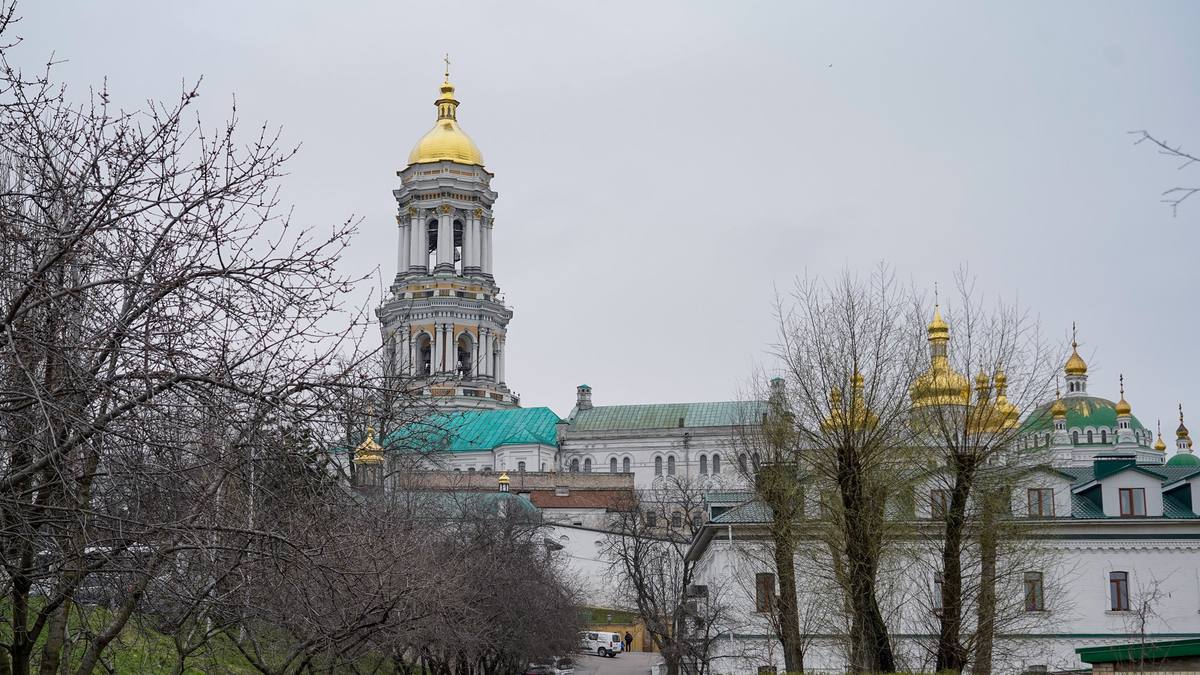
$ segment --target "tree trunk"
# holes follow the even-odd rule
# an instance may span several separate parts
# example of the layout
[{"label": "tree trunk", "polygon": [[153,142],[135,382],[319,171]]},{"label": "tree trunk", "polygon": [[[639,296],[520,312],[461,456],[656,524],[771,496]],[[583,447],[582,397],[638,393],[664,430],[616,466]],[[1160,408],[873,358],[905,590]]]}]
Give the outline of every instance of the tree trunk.
[{"label": "tree trunk", "polygon": [[790,525],[785,528],[774,527],[774,557],[779,586],[779,594],[777,611],[780,629],[780,638],[783,650],[786,671],[790,673],[800,673],[804,671],[802,642],[800,632],[798,610],[798,599],[795,570],[795,544]]},{"label": "tree trunk", "polygon": [[959,465],[957,472],[946,515],[942,551],[942,569],[941,612],[935,670],[940,671],[961,672],[965,667],[965,651],[961,640],[963,595],[962,558],[963,537],[968,499],[972,477],[971,468]]},{"label": "tree trunk", "polygon": [[991,673],[992,669],[996,605],[997,535],[995,531],[995,513],[996,501],[1007,496],[998,496],[983,510],[979,542],[981,562],[979,599],[978,599],[974,662],[972,670],[978,673]]},{"label": "tree trunk", "polygon": [[895,660],[886,626],[876,596],[883,508],[882,502],[866,489],[861,471],[849,461],[842,461],[840,478],[844,515],[847,587],[852,614],[851,639],[852,671],[895,673]]},{"label": "tree trunk", "polygon": [[52,614],[46,629],[46,639],[43,645],[41,660],[39,670],[39,675],[57,675],[65,642],[71,604],[71,600],[65,600]]}]

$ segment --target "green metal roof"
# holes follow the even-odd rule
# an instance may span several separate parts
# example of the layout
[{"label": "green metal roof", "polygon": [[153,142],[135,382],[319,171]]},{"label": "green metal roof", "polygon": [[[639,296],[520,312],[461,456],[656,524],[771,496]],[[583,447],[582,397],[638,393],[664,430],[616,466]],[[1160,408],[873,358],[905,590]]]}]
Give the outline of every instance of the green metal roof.
[{"label": "green metal roof", "polygon": [[589,431],[632,430],[736,426],[758,422],[766,411],[766,403],[762,401],[740,402],[739,401],[694,403],[599,406],[584,410],[576,410],[569,421],[574,431]]},{"label": "green metal roof", "polygon": [[[1067,408],[1066,429],[1091,427],[1115,429],[1118,425],[1114,402],[1104,398],[1089,396],[1069,396],[1062,399]],[[1023,425],[1022,431],[1027,432],[1047,431],[1052,429],[1053,421],[1050,411],[1053,401],[1041,405],[1029,414]],[[1145,428],[1136,416],[1131,416],[1131,428],[1138,430]]]},{"label": "green metal roof", "polygon": [[495,410],[477,410],[434,414],[419,422],[410,424],[387,436],[382,445],[389,450],[396,448],[427,452],[464,452],[487,451],[506,445],[540,444],[553,447],[557,446],[556,426],[561,420],[548,407]]},{"label": "green metal roof", "polygon": [[1190,453],[1177,453],[1167,460],[1166,465],[1174,467],[1187,467],[1187,468],[1200,466],[1200,457]]},{"label": "green metal roof", "polygon": [[1200,656],[1200,639],[1186,639],[1081,648],[1075,650],[1081,661],[1091,664],[1101,663],[1159,661],[1164,659]]}]

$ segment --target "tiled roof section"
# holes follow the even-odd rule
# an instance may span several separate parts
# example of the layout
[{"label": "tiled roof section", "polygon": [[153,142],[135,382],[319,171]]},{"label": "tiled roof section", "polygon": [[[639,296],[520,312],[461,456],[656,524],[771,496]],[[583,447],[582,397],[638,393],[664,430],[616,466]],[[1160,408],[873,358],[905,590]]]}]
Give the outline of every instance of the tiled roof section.
[{"label": "tiled roof section", "polygon": [[1200,519],[1200,516],[1195,513],[1183,503],[1171,495],[1163,495],[1164,517],[1169,518],[1194,519]]},{"label": "tiled roof section", "polygon": [[1073,518],[1088,519],[1107,518],[1103,510],[1090,499],[1082,495],[1072,495],[1072,511],[1071,515]]},{"label": "tiled roof section", "polygon": [[724,402],[600,406],[589,409],[576,411],[569,421],[574,430],[587,431],[632,430],[737,426],[757,423],[766,411],[766,403],[762,401],[728,401]]},{"label": "tiled roof section", "polygon": [[714,490],[704,493],[704,501],[711,504],[719,504],[723,505],[732,504],[738,504],[752,500],[755,496],[755,492],[751,490]]},{"label": "tiled roof section", "polygon": [[753,501],[731,509],[714,518],[709,522],[720,524],[741,524],[770,523],[773,517],[773,513],[769,506],[759,501]]},{"label": "tiled roof section", "polygon": [[[1138,469],[1161,477],[1163,484],[1171,483],[1196,473],[1196,467],[1176,467],[1152,464],[1138,464]],[[1073,485],[1077,486],[1092,481],[1095,477],[1093,465],[1073,467],[1054,467],[1055,470],[1071,476]]]},{"label": "tiled roof section", "polygon": [[497,410],[479,410],[434,414],[419,422],[413,423],[387,436],[383,444],[389,450],[395,448],[426,452],[461,452],[488,451],[504,445],[539,444],[553,447],[557,445],[556,425],[560,421],[556,414],[547,407]]},{"label": "tiled roof section", "polygon": [[572,490],[568,496],[558,496],[554,491],[546,490],[541,490],[530,492],[530,501],[540,509],[555,508],[602,508],[608,511],[618,511],[630,504],[632,495],[631,491],[621,490]]}]

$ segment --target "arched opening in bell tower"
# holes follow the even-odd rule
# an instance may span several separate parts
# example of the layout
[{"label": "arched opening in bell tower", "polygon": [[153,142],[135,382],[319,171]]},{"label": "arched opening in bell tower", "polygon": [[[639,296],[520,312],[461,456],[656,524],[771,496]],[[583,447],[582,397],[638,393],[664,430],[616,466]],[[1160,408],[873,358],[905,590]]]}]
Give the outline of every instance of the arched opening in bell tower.
[{"label": "arched opening in bell tower", "polygon": [[456,344],[456,369],[462,378],[469,378],[474,372],[472,356],[473,352],[473,340],[470,334],[464,333],[458,337]]},{"label": "arched opening in bell tower", "polygon": [[453,223],[453,257],[455,274],[461,276],[464,272],[465,259],[464,254],[464,244],[465,238],[463,222],[456,219]]},{"label": "arched opening in bell tower", "polygon": [[432,272],[437,264],[438,236],[438,223],[436,219],[431,219],[427,224],[427,240],[426,263],[426,270]]},{"label": "arched opening in bell tower", "polygon": [[432,356],[432,348],[430,335],[426,333],[421,333],[417,338],[415,344],[416,376],[428,376],[430,372]]}]

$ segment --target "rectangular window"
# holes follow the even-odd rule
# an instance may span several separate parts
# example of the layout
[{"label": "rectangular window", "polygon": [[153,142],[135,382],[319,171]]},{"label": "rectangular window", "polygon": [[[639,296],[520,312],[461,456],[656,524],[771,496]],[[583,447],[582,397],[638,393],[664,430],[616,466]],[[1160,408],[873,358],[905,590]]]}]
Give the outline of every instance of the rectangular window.
[{"label": "rectangular window", "polygon": [[1026,611],[1041,611],[1045,610],[1044,599],[1043,575],[1039,572],[1026,572],[1024,575],[1024,602]]},{"label": "rectangular window", "polygon": [[935,614],[941,615],[943,608],[943,575],[939,573],[935,575],[932,591],[931,604]]},{"label": "rectangular window", "polygon": [[757,573],[755,579],[756,593],[755,597],[756,609],[757,612],[764,613],[772,611],[775,592],[775,575],[771,573]]},{"label": "rectangular window", "polygon": [[1134,517],[1146,515],[1145,493],[1145,488],[1119,488],[1120,514],[1123,517]]},{"label": "rectangular window", "polygon": [[671,518],[671,526],[677,529],[682,526],[683,520],[682,513],[678,512],[673,512]]},{"label": "rectangular window", "polygon": [[657,514],[652,511],[646,511],[645,514],[645,521],[647,526],[653,528],[657,526]]},{"label": "rectangular window", "polygon": [[1032,488],[1027,491],[1027,504],[1029,517],[1051,517],[1055,516],[1053,494],[1053,489],[1047,488]]},{"label": "rectangular window", "polygon": [[931,490],[931,517],[940,519],[945,518],[949,510],[950,502],[950,493],[946,490]]},{"label": "rectangular window", "polygon": [[1112,611],[1129,611],[1130,607],[1129,596],[1128,572],[1114,571],[1109,573],[1110,606]]}]

